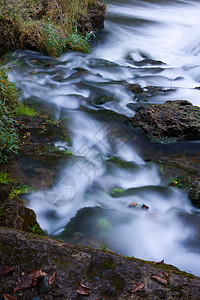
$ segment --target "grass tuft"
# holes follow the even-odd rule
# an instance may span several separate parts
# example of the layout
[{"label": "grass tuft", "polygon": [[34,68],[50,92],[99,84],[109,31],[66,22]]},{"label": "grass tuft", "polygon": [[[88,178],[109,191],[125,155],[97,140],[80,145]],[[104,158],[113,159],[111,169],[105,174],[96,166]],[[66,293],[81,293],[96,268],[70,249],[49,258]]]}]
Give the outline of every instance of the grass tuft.
[{"label": "grass tuft", "polygon": [[14,112],[18,115],[26,115],[32,117],[34,117],[36,115],[36,111],[34,110],[35,109],[26,105],[21,102],[18,102],[18,104],[15,109]]},{"label": "grass tuft", "polygon": [[[85,52],[89,53],[90,49],[86,32],[87,31],[92,31],[90,25],[86,26],[84,24],[89,24],[88,13],[89,8],[97,9],[99,4],[97,0],[45,0],[41,1],[37,0],[5,0],[4,2],[0,0],[0,49],[4,49],[6,50],[16,48],[36,50],[53,56],[59,56],[64,51],[68,49]],[[84,25],[84,34],[76,31],[80,24]],[[105,6],[101,6],[102,13],[103,15]]]}]

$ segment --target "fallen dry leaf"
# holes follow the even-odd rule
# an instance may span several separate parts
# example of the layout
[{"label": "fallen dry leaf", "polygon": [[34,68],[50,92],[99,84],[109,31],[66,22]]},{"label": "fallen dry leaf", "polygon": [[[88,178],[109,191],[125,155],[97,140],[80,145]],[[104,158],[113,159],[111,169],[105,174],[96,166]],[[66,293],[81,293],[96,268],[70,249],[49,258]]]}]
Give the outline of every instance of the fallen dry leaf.
[{"label": "fallen dry leaf", "polygon": [[13,271],[14,267],[13,266],[3,265],[5,266],[1,266],[0,269],[0,275],[6,276],[8,274],[12,271]]},{"label": "fallen dry leaf", "polygon": [[7,294],[3,294],[4,300],[16,300],[18,299],[13,296],[8,294]]},{"label": "fallen dry leaf", "polygon": [[37,285],[38,281],[38,279],[42,278],[47,275],[46,273],[41,271],[42,270],[36,270],[31,272],[23,278],[23,280],[19,282],[14,290],[14,294],[15,293],[19,290],[23,289],[27,289],[33,286]]},{"label": "fallen dry leaf", "polygon": [[151,277],[152,278],[161,283],[164,285],[167,285],[167,280],[166,280],[155,274],[152,274]]},{"label": "fallen dry leaf", "polygon": [[23,289],[27,289],[31,287],[32,286],[32,282],[31,278],[30,278],[27,276],[25,276],[23,280],[19,282],[18,283],[15,289],[14,288],[14,293],[15,293],[19,290]]},{"label": "fallen dry leaf", "polygon": [[154,264],[163,264],[164,262],[164,258],[162,261],[158,262],[154,262]]},{"label": "fallen dry leaf", "polygon": [[167,278],[169,277],[169,273],[165,272],[164,270],[163,273]]},{"label": "fallen dry leaf", "polygon": [[33,271],[28,274],[29,279],[30,278],[34,281],[39,279],[42,278],[48,274],[40,270],[35,270],[37,271]]},{"label": "fallen dry leaf", "polygon": [[85,286],[79,282],[77,280],[77,284],[79,288],[77,291],[79,294],[83,295],[87,295],[91,294],[92,290],[91,292],[91,289]]},{"label": "fallen dry leaf", "polygon": [[54,283],[55,277],[57,273],[58,272],[54,272],[51,276],[50,275],[48,281],[49,285],[52,285]]},{"label": "fallen dry leaf", "polygon": [[137,204],[133,202],[129,204],[129,207],[136,207],[137,205]]},{"label": "fallen dry leaf", "polygon": [[135,284],[132,289],[132,292],[135,293],[139,290],[143,289],[145,286],[145,284],[143,283],[137,283],[139,284]]}]

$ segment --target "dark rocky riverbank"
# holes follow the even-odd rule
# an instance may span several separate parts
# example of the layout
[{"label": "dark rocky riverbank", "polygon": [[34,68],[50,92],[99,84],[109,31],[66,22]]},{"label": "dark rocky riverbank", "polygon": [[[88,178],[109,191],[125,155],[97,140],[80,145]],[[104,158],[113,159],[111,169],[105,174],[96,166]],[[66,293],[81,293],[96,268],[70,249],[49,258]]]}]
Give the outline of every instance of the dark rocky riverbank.
[{"label": "dark rocky riverbank", "polygon": [[[156,263],[130,258],[123,257],[113,253],[101,251],[77,245],[70,244],[16,230],[0,227],[0,234],[1,263],[0,270],[4,270],[2,266],[8,265],[7,269],[11,270],[9,274],[4,276],[0,287],[0,296],[7,294],[13,295],[15,289],[16,293],[13,299],[83,299],[86,295],[88,299],[180,299],[199,299],[200,295],[200,279],[192,275],[180,271],[172,266],[164,264],[163,262]],[[30,277],[29,273],[37,270],[41,270],[40,276],[34,282],[29,279]]]}]

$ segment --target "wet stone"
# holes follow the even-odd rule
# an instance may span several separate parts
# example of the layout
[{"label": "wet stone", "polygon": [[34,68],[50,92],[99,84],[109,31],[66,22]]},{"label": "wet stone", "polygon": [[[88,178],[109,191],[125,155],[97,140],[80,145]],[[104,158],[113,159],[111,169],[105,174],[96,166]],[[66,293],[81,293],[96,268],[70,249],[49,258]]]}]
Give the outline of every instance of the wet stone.
[{"label": "wet stone", "polygon": [[132,126],[137,126],[143,129],[150,137],[155,138],[159,143],[159,138],[163,142],[166,137],[171,143],[171,139],[180,140],[200,140],[200,107],[194,106],[189,102],[185,100],[178,100],[176,101],[168,101],[163,104],[153,104],[139,111],[135,115],[131,120]]}]

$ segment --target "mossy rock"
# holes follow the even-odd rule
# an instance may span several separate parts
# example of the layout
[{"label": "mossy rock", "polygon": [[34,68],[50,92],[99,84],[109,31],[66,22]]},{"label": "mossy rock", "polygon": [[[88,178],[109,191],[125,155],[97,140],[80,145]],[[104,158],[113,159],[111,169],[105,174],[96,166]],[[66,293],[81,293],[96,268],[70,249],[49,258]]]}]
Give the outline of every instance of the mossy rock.
[{"label": "mossy rock", "polygon": [[127,189],[119,188],[114,188],[110,193],[111,196],[116,198],[128,196],[136,196],[140,195],[144,192],[152,192],[168,196],[169,197],[170,197],[172,192],[169,188],[162,186],[145,186],[143,187],[131,188]]},{"label": "mossy rock", "polygon": [[132,125],[141,127],[149,136],[152,140],[164,143],[169,143],[178,140],[200,140],[200,107],[194,106],[189,102],[185,100],[178,100],[176,101],[168,101],[163,104],[153,104],[139,111],[135,115],[131,120]]},{"label": "mossy rock", "polygon": [[39,227],[38,228],[38,232],[42,231],[39,225],[36,220],[36,216],[33,210],[25,207],[24,204],[23,200],[17,196],[14,196],[11,200],[10,196],[14,187],[10,184],[0,184],[0,224],[1,226],[5,226],[10,228],[19,229],[24,231],[31,232],[31,228],[35,226]]},{"label": "mossy rock", "polygon": [[117,166],[117,167],[126,169],[133,170],[137,169],[137,165],[136,167],[135,163],[131,162],[126,162],[128,161],[123,160],[116,156],[111,156],[111,157],[107,159],[107,162],[112,164],[113,165]]},{"label": "mossy rock", "polygon": [[100,240],[104,238],[103,232],[106,233],[109,229],[111,225],[110,220],[111,215],[109,211],[97,206],[93,207],[86,207],[79,210],[73,218],[69,222],[66,226],[63,232],[61,232],[57,238],[70,242],[81,243],[89,246],[89,241],[96,244],[98,248],[98,238]]},{"label": "mossy rock", "polygon": [[199,169],[200,159],[197,155],[197,157],[189,155],[175,155],[171,154],[166,156],[166,155],[160,155],[159,158],[153,158],[151,161],[159,165],[160,172],[163,179],[166,183],[168,180],[168,185],[186,191],[191,202],[195,207],[200,208],[200,173]]}]

